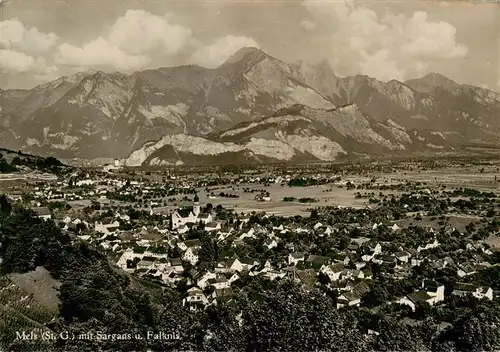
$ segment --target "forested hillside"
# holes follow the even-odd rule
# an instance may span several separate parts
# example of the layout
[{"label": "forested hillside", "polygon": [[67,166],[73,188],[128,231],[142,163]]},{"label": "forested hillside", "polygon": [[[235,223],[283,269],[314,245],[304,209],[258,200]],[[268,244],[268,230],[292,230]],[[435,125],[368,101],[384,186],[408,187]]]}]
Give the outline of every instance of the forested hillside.
[{"label": "forested hillside", "polygon": [[40,157],[27,154],[20,151],[14,151],[7,149],[0,148],[0,173],[10,173],[23,170],[35,170],[43,172],[47,172],[57,174],[69,168],[57,159],[53,157]]}]

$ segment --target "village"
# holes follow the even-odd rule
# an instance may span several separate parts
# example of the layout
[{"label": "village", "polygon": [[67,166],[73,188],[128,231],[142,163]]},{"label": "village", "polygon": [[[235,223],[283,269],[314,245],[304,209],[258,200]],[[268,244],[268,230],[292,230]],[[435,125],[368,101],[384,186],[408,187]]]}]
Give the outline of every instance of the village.
[{"label": "village", "polygon": [[[423,304],[438,305],[449,296],[471,296],[492,301],[499,293],[478,279],[483,271],[500,265],[500,228],[497,221],[500,211],[500,192],[495,183],[486,190],[446,186],[420,180],[390,183],[388,177],[375,179],[369,171],[352,178],[353,172],[332,173],[288,170],[272,174],[226,173],[204,177],[168,174],[159,178],[154,172],[136,173],[116,167],[106,167],[102,170],[81,171],[50,182],[31,182],[32,193],[26,192],[26,187],[11,186],[7,194],[14,201],[29,204],[38,217],[55,220],[74,240],[92,243],[103,251],[122,269],[137,277],[155,284],[175,288],[183,295],[183,304],[191,310],[201,310],[222,300],[228,301],[251,280],[289,280],[298,284],[306,291],[318,290],[334,298],[337,308],[401,304],[414,311]],[[271,188],[274,183],[281,189],[297,189],[303,196],[311,194],[308,188],[321,188],[313,194],[320,199],[349,189],[351,198],[364,201],[354,207],[350,203],[334,205],[323,202],[298,202],[295,197],[283,197]],[[283,216],[263,208],[276,199],[275,204],[290,203],[303,207],[303,215]],[[230,201],[246,195],[255,203],[255,211],[244,212]],[[399,287],[392,290],[387,282]],[[407,170],[409,165],[398,166]]]}]

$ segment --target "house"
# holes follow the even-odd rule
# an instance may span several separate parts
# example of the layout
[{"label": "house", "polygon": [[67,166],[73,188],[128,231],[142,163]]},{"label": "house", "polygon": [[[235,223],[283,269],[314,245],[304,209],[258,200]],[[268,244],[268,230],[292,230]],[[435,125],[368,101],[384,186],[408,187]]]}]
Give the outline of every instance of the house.
[{"label": "house", "polygon": [[208,304],[209,302],[205,295],[201,289],[197,287],[191,287],[187,292],[187,296],[183,301],[183,305],[188,305],[191,311],[197,310]]},{"label": "house", "polygon": [[240,260],[241,263],[243,268],[243,271],[249,271],[253,268],[260,265],[259,261],[249,258],[245,258]]},{"label": "house", "polygon": [[[360,262],[356,262],[355,265],[357,270],[360,270],[366,267],[367,263],[366,262],[362,262],[362,261]],[[345,264],[345,261],[344,264],[346,265],[348,264]]]},{"label": "house", "polygon": [[217,300],[228,300],[232,298],[233,294],[233,292],[231,287],[226,287],[228,288],[217,289],[216,288],[211,297]]},{"label": "house", "polygon": [[192,265],[196,265],[199,259],[199,253],[200,249],[195,247],[189,247],[185,252],[184,251],[183,260],[192,264]]},{"label": "house", "polygon": [[361,298],[357,293],[352,292],[346,292],[342,294],[337,298],[337,309],[344,307],[360,306]]},{"label": "house", "polygon": [[331,260],[329,257],[314,255],[309,255],[309,256],[306,261],[306,264],[311,267],[316,269],[320,269],[323,266],[327,264]]},{"label": "house", "polygon": [[172,270],[168,270],[168,271],[163,272],[161,276],[164,283],[172,283],[174,284],[182,280],[182,276],[179,273]]},{"label": "house", "polygon": [[239,276],[238,273],[234,273],[229,277],[228,282],[231,284],[236,281],[240,278],[240,274]]},{"label": "house", "polygon": [[225,271],[235,272],[233,271],[239,272],[243,271],[244,265],[236,258],[228,260],[224,263],[222,263],[216,268],[216,272],[217,271],[227,272]]},{"label": "house", "polygon": [[184,241],[184,244],[187,251],[188,248],[199,249],[202,247],[201,241],[198,239],[194,239],[192,240],[188,240]]},{"label": "house", "polygon": [[467,264],[462,264],[457,270],[457,274],[459,277],[463,277],[475,274],[476,273],[476,269],[471,265]]},{"label": "house", "polygon": [[267,249],[271,249],[277,247],[278,245],[278,243],[273,239],[267,238],[264,242],[263,244]]},{"label": "house", "polygon": [[95,232],[100,233],[107,235],[111,234],[113,232],[117,229],[119,228],[120,224],[119,222],[115,220],[114,222],[96,222],[94,226],[94,228]]},{"label": "house", "polygon": [[153,261],[147,260],[140,260],[137,264],[137,269],[148,269],[153,267],[154,263]]},{"label": "house", "polygon": [[410,310],[415,311],[418,302],[425,303],[432,305],[436,298],[432,296],[427,293],[428,292],[421,290],[423,291],[419,291],[411,293],[397,301],[397,303],[405,305],[407,305],[412,309]]},{"label": "house", "polygon": [[295,253],[290,253],[288,257],[288,264],[291,265],[296,265],[300,262],[305,260],[305,256],[303,252],[293,252]]},{"label": "house", "polygon": [[214,279],[218,276],[214,273],[209,272],[207,273],[197,281],[197,285],[202,289],[203,289],[208,286],[209,286],[208,280],[213,279]]},{"label": "house", "polygon": [[348,277],[354,279],[354,280],[359,279],[365,279],[364,272],[360,270],[349,270],[349,274]]},{"label": "house", "polygon": [[423,259],[416,257],[412,257],[410,261],[410,265],[413,267],[419,266],[423,263]]},{"label": "house", "polygon": [[353,287],[353,292],[357,294],[361,297],[366,294],[370,292],[370,286],[365,282],[360,282]]},{"label": "house", "polygon": [[374,254],[375,255],[381,254],[382,252],[382,248],[380,244],[378,242],[375,246],[371,246],[369,247],[370,249]]},{"label": "house", "polygon": [[419,252],[423,250],[426,250],[438,247],[440,245],[436,238],[434,241],[429,243],[422,247],[423,246],[419,246],[417,249],[418,253]]},{"label": "house", "polygon": [[316,271],[313,269],[307,269],[303,270],[297,270],[295,273],[295,278],[294,276],[295,281],[303,285],[303,288],[307,291],[309,291],[313,289],[317,279]]},{"label": "house", "polygon": [[411,257],[409,253],[404,251],[400,251],[395,253],[395,256],[398,262],[398,264],[405,264],[409,262],[410,258]]},{"label": "house", "polygon": [[184,272],[184,268],[182,264],[182,262],[180,258],[173,258],[170,260],[170,264],[172,268],[176,273],[181,274]]},{"label": "house", "polygon": [[464,296],[471,295],[478,299],[486,298],[492,301],[493,297],[493,291],[491,287],[475,286],[477,285],[466,283],[455,283],[453,286],[453,290],[452,294],[458,296]]},{"label": "house", "polygon": [[328,276],[332,282],[339,281],[345,269],[345,267],[343,263],[338,263],[330,265],[324,267],[322,271],[323,273],[324,274]]},{"label": "house", "polygon": [[209,286],[213,286],[216,289],[222,289],[227,288],[231,286],[231,284],[227,279],[226,277],[222,276],[218,276],[215,278],[208,279],[207,283],[208,283]]},{"label": "house", "polygon": [[32,208],[38,218],[46,220],[51,219],[52,217],[50,210],[49,211],[48,207],[34,207],[36,208]]},{"label": "house", "polygon": [[[363,261],[368,262],[372,260],[378,255],[380,255],[382,252],[382,248],[380,244],[378,243],[374,246],[367,246],[368,248],[368,253],[363,255],[362,258]],[[366,244],[362,245],[365,246],[366,246]]]},{"label": "house", "polygon": [[365,281],[366,280],[371,280],[373,277],[373,273],[371,269],[371,268],[366,267],[361,270],[363,273]]},{"label": "house", "polygon": [[278,278],[282,278],[287,274],[285,273],[280,271],[274,270],[269,270],[267,271],[263,271],[260,273],[263,277],[268,279],[271,281],[272,281]]},{"label": "house", "polygon": [[444,301],[444,285],[440,284],[433,280],[424,280],[423,279],[421,288],[430,296],[433,297],[432,304],[433,305],[438,303]]},{"label": "house", "polygon": [[222,228],[222,224],[219,222],[209,222],[205,224],[205,231],[209,231],[208,232],[220,230]]}]

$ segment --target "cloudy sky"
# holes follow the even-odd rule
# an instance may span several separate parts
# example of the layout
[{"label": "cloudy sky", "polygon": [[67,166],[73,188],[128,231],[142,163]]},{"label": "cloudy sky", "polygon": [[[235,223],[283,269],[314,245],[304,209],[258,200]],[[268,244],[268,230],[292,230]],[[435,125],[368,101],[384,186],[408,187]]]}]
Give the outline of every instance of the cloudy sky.
[{"label": "cloudy sky", "polygon": [[415,78],[430,72],[439,72],[459,82],[477,85],[500,91],[500,2],[495,0],[472,3],[463,1],[356,1],[278,0],[270,1],[248,0],[176,0],[1,0],[0,42],[0,88],[29,88],[60,76],[92,69],[127,72],[144,69],[192,63],[214,68],[240,48],[246,46],[258,46],[273,56],[288,62],[303,60],[314,62],[327,58],[338,75],[366,74],[382,80]]}]

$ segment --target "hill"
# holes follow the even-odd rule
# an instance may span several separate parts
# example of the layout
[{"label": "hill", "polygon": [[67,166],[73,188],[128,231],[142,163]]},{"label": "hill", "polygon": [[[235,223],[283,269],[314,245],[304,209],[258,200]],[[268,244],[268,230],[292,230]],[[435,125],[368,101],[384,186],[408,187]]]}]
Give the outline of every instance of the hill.
[{"label": "hill", "polygon": [[8,149],[0,148],[0,173],[10,173],[20,171],[36,171],[47,172],[57,174],[70,168],[62,163],[57,159],[53,157],[42,157],[26,154],[20,151],[16,152]]}]

